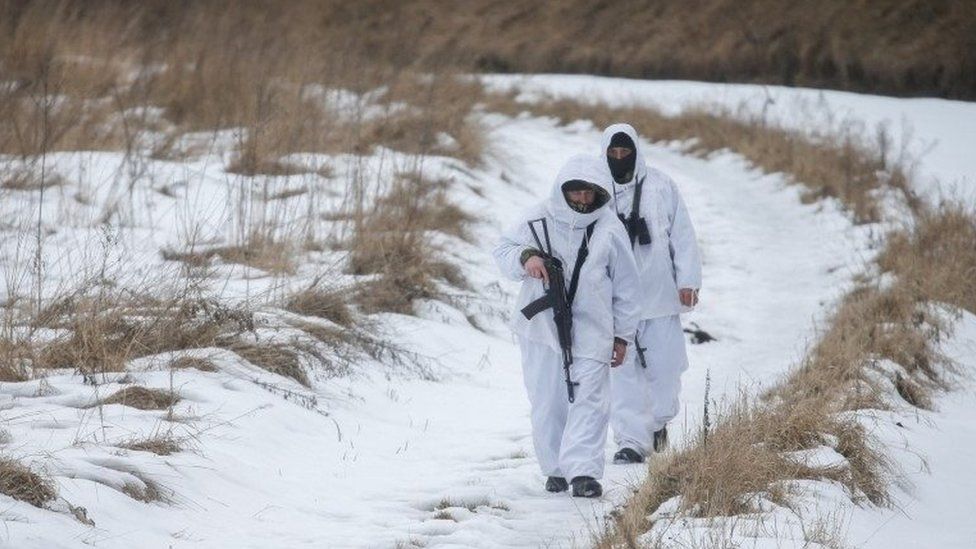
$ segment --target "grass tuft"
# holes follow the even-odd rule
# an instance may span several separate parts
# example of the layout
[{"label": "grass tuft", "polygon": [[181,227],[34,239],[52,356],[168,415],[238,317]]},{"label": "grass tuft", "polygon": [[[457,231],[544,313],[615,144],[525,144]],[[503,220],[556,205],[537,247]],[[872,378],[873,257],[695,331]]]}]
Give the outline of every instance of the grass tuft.
[{"label": "grass tuft", "polygon": [[14,499],[28,503],[36,507],[43,507],[45,503],[54,500],[57,496],[56,487],[52,481],[43,477],[26,466],[10,458],[2,457],[0,461],[0,492]]},{"label": "grass tuft", "polygon": [[161,410],[170,408],[181,399],[176,393],[166,389],[157,389],[138,386],[124,387],[112,395],[99,401],[96,406],[104,405],[119,404],[141,410]]}]

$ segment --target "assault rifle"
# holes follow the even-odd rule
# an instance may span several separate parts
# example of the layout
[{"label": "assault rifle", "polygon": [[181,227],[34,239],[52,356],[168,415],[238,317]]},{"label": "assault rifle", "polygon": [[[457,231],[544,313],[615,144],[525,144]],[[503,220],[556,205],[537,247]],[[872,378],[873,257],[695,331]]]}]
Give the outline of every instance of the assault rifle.
[{"label": "assault rifle", "polygon": [[[588,254],[587,242],[592,234],[595,222],[587,227],[585,236],[581,244],[568,290],[566,285],[565,270],[561,260],[553,256],[546,218],[528,221],[528,224],[539,250],[550,282],[545,286],[545,294],[524,307],[521,311],[526,318],[531,320],[535,315],[552,307],[559,345],[561,349],[569,402],[575,402],[574,388],[579,383],[572,381],[570,367],[573,363],[572,344],[572,305],[575,295],[579,277],[579,272]],[[535,226],[540,221],[545,243],[544,247]]]}]

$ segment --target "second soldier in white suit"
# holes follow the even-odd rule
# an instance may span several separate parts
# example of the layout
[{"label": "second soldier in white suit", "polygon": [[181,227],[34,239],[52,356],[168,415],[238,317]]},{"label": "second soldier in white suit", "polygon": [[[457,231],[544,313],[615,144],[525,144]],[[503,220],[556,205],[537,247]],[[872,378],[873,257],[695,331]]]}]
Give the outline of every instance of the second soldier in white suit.
[{"label": "second soldier in white suit", "polygon": [[692,222],[674,181],[664,173],[646,165],[635,129],[627,124],[614,124],[604,131],[600,157],[608,164],[613,180],[615,212],[626,227],[638,266],[640,318],[637,333],[637,343],[624,364],[611,374],[612,396],[611,424],[618,450],[613,459],[618,463],[640,462],[652,451],[661,451],[667,445],[667,424],[679,411],[680,374],[688,367],[684,336],[679,314],[696,306],[701,285],[701,259]]},{"label": "second soldier in white suit", "polygon": [[[549,199],[529,209],[516,225],[504,233],[493,254],[503,275],[523,281],[511,324],[521,346],[524,380],[530,402],[534,448],[549,491],[560,492],[567,489],[571,478],[573,496],[595,497],[603,493],[599,480],[603,475],[610,406],[610,366],[622,363],[629,343],[633,341],[637,320],[638,275],[626,233],[612,211],[609,174],[603,161],[587,154],[572,157],[559,171]],[[545,309],[528,319],[521,309],[544,296],[550,281],[542,256],[547,232],[553,256],[561,260],[572,319],[572,361],[569,371],[573,387],[568,387],[564,372],[564,358],[552,309]],[[533,221],[540,242],[536,242],[528,223]],[[568,390],[572,389],[574,398],[570,401]]]}]

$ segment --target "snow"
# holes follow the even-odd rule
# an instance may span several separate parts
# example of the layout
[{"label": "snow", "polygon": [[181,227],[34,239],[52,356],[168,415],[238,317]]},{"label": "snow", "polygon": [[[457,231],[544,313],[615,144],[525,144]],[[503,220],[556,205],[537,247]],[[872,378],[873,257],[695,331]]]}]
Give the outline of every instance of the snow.
[{"label": "snow", "polygon": [[[608,465],[604,498],[593,501],[546,493],[532,451],[528,410],[516,346],[504,323],[517,285],[500,279],[488,255],[501,228],[514,221],[523,206],[546,197],[559,164],[576,152],[596,152],[601,130],[584,121],[560,128],[552,120],[485,115],[493,155],[479,168],[436,157],[424,163],[425,173],[451,180],[450,197],[479,218],[472,245],[441,234],[438,238],[476,290],[472,295],[454,290],[451,302],[421,302],[418,316],[379,315],[389,339],[421,358],[424,366],[411,370],[364,359],[344,378],[313,369],[311,389],[259,369],[227,351],[206,348],[188,354],[212,359],[218,371],[167,370],[168,356],[139,359],[128,376],[93,387],[62,371],[41,381],[0,384],[0,412],[7,435],[2,451],[46,471],[56,479],[63,499],[44,511],[0,495],[0,547],[99,547],[563,547],[585,544],[645,475],[644,467]],[[718,340],[689,347],[690,368],[684,377],[682,414],[671,429],[673,443],[680,444],[698,427],[709,383],[709,405],[775,384],[805,353],[825,312],[872,256],[872,225],[854,226],[833,200],[803,205],[798,188],[779,175],[763,175],[730,151],[699,158],[667,146],[644,144],[649,161],[676,179],[697,228],[705,260],[701,306],[686,317]],[[52,234],[45,241],[45,266],[53,288],[69,286],[104,261],[136,283],[173,273],[173,263],[160,260],[161,248],[183,250],[191,235],[197,243],[232,244],[243,218],[264,211],[254,190],[268,184],[273,191],[305,187],[319,191],[283,199],[275,219],[295,232],[308,226],[304,213],[339,209],[355,169],[378,181],[411,166],[410,159],[382,149],[369,158],[299,154],[288,161],[334,171],[333,175],[243,178],[226,173],[228,134],[210,146],[210,152],[187,162],[149,161],[128,196],[126,159],[114,153],[58,154],[48,160],[68,183],[49,194],[42,206]],[[778,532],[802,541],[818,508],[847,513],[850,539],[892,547],[918,523],[938,527],[940,514],[961,521],[973,486],[964,468],[969,454],[951,451],[960,439],[976,449],[976,431],[952,413],[973,409],[973,394],[959,392],[939,401],[942,414],[921,414],[923,422],[893,432],[926,457],[935,475],[913,475],[917,491],[898,500],[905,513],[852,508],[841,486],[811,482],[797,511],[766,504],[783,532],[771,531],[766,517],[739,517],[739,531],[751,531],[757,548],[778,546]],[[250,267],[220,264],[204,291],[229,302],[248,302],[261,307],[260,338],[291,338],[286,314],[265,303],[325,272],[335,276],[336,251],[302,253],[296,274],[273,276]],[[670,90],[661,102],[691,104],[701,95],[737,103],[748,88],[708,84],[636,82],[600,78],[541,76],[527,82],[571,94],[600,89],[616,102],[622,90]],[[38,206],[34,194],[5,195],[0,208],[0,261],[5,281],[24,277],[10,268],[32,258],[31,240],[23,236]],[[130,383],[176,390],[183,399],[170,412],[86,406]],[[118,443],[165,431],[187,439],[190,449],[166,457],[120,448]],[[914,101],[823,93],[831,101],[872,104],[862,112],[886,117]],[[159,484],[163,502],[138,503],[120,490],[127,485],[144,488],[147,480]],[[955,170],[947,138],[922,163],[925,170]],[[976,327],[968,316],[956,336],[958,355],[971,358]],[[717,534],[690,521],[673,534],[694,544]],[[822,463],[837,459],[827,446],[797,458]],[[942,528],[944,543],[963,542],[972,530]],[[99,224],[108,203],[116,204],[113,231]],[[85,508],[94,526],[80,523],[67,504]],[[901,461],[917,472],[919,460],[908,450]],[[806,90],[781,90],[777,106]],[[914,119],[918,137],[936,129],[920,123]],[[943,102],[922,102],[918,110],[941,109]],[[965,120],[971,110],[963,103],[953,120]],[[959,123],[950,130],[960,135],[974,127]],[[18,288],[8,284],[0,289],[2,299]],[[328,233],[328,227],[311,224],[318,237]],[[939,493],[953,493],[952,501],[938,501]]]},{"label": "snow", "polygon": [[850,508],[848,539],[853,546],[869,548],[910,547],[970,548],[976,545],[976,525],[972,520],[972,494],[976,492],[976,477],[973,473],[973,465],[976,461],[976,426],[972,420],[976,404],[976,391],[970,374],[976,369],[976,316],[963,311],[955,323],[952,335],[941,344],[941,351],[956,364],[963,377],[956,379],[959,388],[937,398],[935,412],[913,410],[889,414],[879,414],[869,420],[873,435],[883,442],[890,451],[889,457],[895,462],[896,481],[904,487],[896,492],[896,499],[891,509],[863,508]]},{"label": "snow", "polygon": [[976,103],[932,98],[896,98],[830,90],[747,84],[719,84],[688,81],[645,80],[577,75],[491,75],[480,78],[491,87],[500,90],[520,90],[519,100],[528,101],[547,96],[571,98],[590,103],[604,102],[613,105],[642,105],[654,107],[669,115],[675,115],[689,108],[703,107],[709,109],[720,107],[745,116],[761,116],[766,121],[802,131],[814,131],[837,126],[847,121],[862,129],[868,139],[873,140],[879,127],[886,127],[894,139],[893,152],[898,153],[903,144],[910,160],[917,162],[916,189],[922,196],[955,198],[970,203],[976,202],[976,165],[972,152],[976,137]]}]

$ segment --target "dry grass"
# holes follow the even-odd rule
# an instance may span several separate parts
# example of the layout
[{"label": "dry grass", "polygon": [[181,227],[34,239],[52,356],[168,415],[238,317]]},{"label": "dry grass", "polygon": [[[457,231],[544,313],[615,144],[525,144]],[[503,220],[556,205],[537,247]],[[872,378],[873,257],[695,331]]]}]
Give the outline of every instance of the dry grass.
[{"label": "dry grass", "polygon": [[193,369],[204,372],[214,372],[218,371],[217,366],[209,359],[193,357],[180,357],[170,362],[169,367],[174,370]]},{"label": "dry grass", "polygon": [[91,298],[74,296],[53,302],[38,314],[35,323],[40,326],[68,329],[70,334],[47,344],[34,346],[32,366],[43,368],[75,368],[87,375],[100,372],[123,371],[127,362],[131,359],[169,351],[212,346],[219,337],[254,329],[250,313],[242,310],[232,309],[212,301],[177,296],[166,301],[150,298],[134,298],[105,293]]},{"label": "dry grass", "polygon": [[[300,172],[280,157],[293,152],[366,152],[377,144],[417,154],[443,154],[473,161],[481,157],[481,131],[469,114],[481,94],[478,85],[439,69],[432,77],[409,69],[409,62],[381,63],[371,56],[358,57],[350,52],[361,39],[354,29],[336,29],[320,23],[334,12],[330,6],[310,0],[293,1],[285,8],[264,0],[245,5],[229,0],[176,6],[162,0],[127,4],[54,0],[0,5],[0,61],[10,79],[0,87],[0,151],[25,157],[57,150],[131,150],[149,146],[158,158],[181,154],[173,148],[179,134],[235,128],[243,130],[229,171],[245,175],[288,175]],[[372,99],[344,103],[338,109],[329,103],[329,90],[343,89],[358,94],[382,88]]]},{"label": "dry grass", "polygon": [[[652,464],[648,478],[594,545],[601,548],[637,546],[636,538],[651,528],[646,517],[671,497],[680,497],[680,512],[699,517],[733,516],[754,511],[757,494],[788,506],[790,496],[783,488],[792,479],[828,479],[844,483],[854,501],[862,498],[876,505],[888,505],[891,468],[884,455],[859,424],[841,412],[869,408],[890,408],[898,396],[907,405],[930,409],[936,392],[949,387],[952,366],[934,348],[945,328],[942,319],[932,313],[929,304],[937,301],[972,311],[976,309],[976,216],[972,208],[948,203],[931,209],[905,194],[915,214],[913,224],[889,236],[878,259],[878,266],[896,276],[890,284],[866,281],[842,299],[818,341],[799,367],[758,402],[735,405],[710,432],[702,433],[685,447]],[[833,449],[846,458],[848,468],[810,468],[789,458],[785,453],[814,448],[833,439]],[[877,216],[879,206],[872,193],[839,192],[836,196],[863,220]],[[871,189],[891,185],[904,192],[908,184],[898,170],[898,177],[873,181]],[[783,157],[777,152],[760,166],[792,166],[771,161]],[[882,358],[900,365],[898,371],[880,367]],[[840,159],[846,154],[864,155],[863,149],[845,147]],[[870,156],[849,166],[877,165]],[[775,150],[801,150],[791,146]]]},{"label": "dry grass", "polygon": [[[652,462],[647,484],[639,491],[642,511],[628,516],[629,523],[619,525],[620,532],[643,533],[649,527],[644,517],[672,497],[681,496],[679,511],[695,517],[732,516],[756,512],[759,496],[785,506],[789,497],[782,482],[797,479],[828,479],[843,483],[853,498],[863,497],[876,504],[886,504],[887,498],[884,459],[878,450],[865,443],[864,433],[855,422],[836,419],[822,400],[808,399],[802,401],[773,407],[742,401],[731,408],[712,432],[702,434],[684,449]],[[792,458],[786,453],[816,448],[824,443],[829,433],[841,441],[834,449],[850,461],[850,468],[812,467]]]},{"label": "dry grass", "polygon": [[149,388],[138,386],[124,387],[112,395],[97,402],[95,406],[117,404],[143,410],[162,410],[170,408],[180,400],[179,396],[170,390]]},{"label": "dry grass", "polygon": [[118,445],[119,447],[131,450],[150,452],[157,455],[166,456],[183,451],[185,442],[183,440],[168,433],[164,434],[159,434],[149,437],[141,439],[135,439],[123,442]]},{"label": "dry grass", "polygon": [[238,244],[182,252],[166,249],[161,252],[163,259],[170,261],[179,261],[191,267],[207,267],[215,257],[219,257],[223,262],[244,265],[275,274],[286,274],[293,273],[296,267],[295,260],[298,248],[290,239],[277,238],[257,231],[252,231]]},{"label": "dry grass", "polygon": [[431,182],[417,175],[409,174],[398,178],[391,191],[376,201],[372,208],[354,220],[355,230],[349,243],[348,269],[355,275],[379,275],[377,279],[360,285],[355,301],[368,313],[386,311],[408,314],[413,312],[413,302],[418,299],[436,299],[444,296],[439,288],[439,281],[461,288],[466,288],[467,284],[458,267],[440,258],[440,253],[430,242],[428,231],[436,231],[462,238],[466,237],[465,226],[473,218],[446,199],[444,189],[446,182]]},{"label": "dry grass", "polygon": [[910,289],[925,299],[959,306],[970,311],[976,311],[976,233],[976,213],[971,205],[967,206],[949,203],[941,205],[937,210],[926,210],[916,216],[914,227],[908,227],[891,235],[878,263],[882,268],[893,273],[910,285]]},{"label": "dry grass", "polygon": [[249,362],[269,372],[291,378],[306,387],[310,387],[310,381],[300,361],[298,353],[289,346],[284,344],[257,344],[239,340],[222,344],[229,350],[237,354]]},{"label": "dry grass", "polygon": [[[839,199],[858,222],[872,222],[881,219],[876,193],[880,189],[895,189],[908,199],[910,205],[917,206],[917,202],[908,190],[907,177],[899,159],[888,149],[892,140],[885,130],[880,130],[875,143],[859,133],[853,125],[842,125],[822,135],[811,138],[797,132],[767,125],[758,115],[740,115],[732,111],[713,108],[692,109],[675,116],[666,116],[649,107],[611,107],[601,103],[588,104],[566,99],[552,99],[531,104],[515,103],[511,95],[494,94],[487,102],[491,108],[512,114],[527,110],[536,115],[553,117],[565,123],[588,119],[601,128],[623,120],[632,124],[642,136],[652,141],[683,141],[689,143],[689,151],[701,154],[728,149],[740,154],[757,167],[768,173],[784,173],[804,188],[804,201],[813,201],[828,197]],[[878,143],[884,144],[885,149],[875,149]]]},{"label": "dry grass", "polygon": [[0,457],[0,492],[10,497],[30,504],[36,507],[40,507],[57,497],[56,487],[52,481],[41,476],[26,466],[10,458]]},{"label": "dry grass", "polygon": [[174,360],[170,363],[169,367],[174,370],[193,369],[204,372],[214,372],[219,371],[217,367],[211,360],[193,357],[181,357]]},{"label": "dry grass", "polygon": [[[336,5],[334,17],[324,19],[334,28],[361,32],[368,52],[379,59],[416,59],[429,66],[457,65],[472,70],[520,73],[583,73],[633,77],[763,83],[847,89],[909,95],[929,94],[962,98],[976,98],[976,43],[971,30],[976,22],[976,9],[971,2],[948,0],[868,0],[784,3],[776,0],[702,0],[690,5],[680,0],[629,0],[596,4],[579,0],[531,3],[470,0],[463,10],[447,9],[441,0],[416,0],[392,3],[385,0],[365,0],[352,5]],[[375,32],[379,29],[398,29],[394,32]]]},{"label": "dry grass", "polygon": [[0,382],[19,382],[31,379],[29,366],[33,355],[33,349],[29,342],[24,340],[8,336],[0,338]]},{"label": "dry grass", "polygon": [[121,491],[131,498],[144,503],[161,502],[166,502],[168,499],[164,493],[164,489],[157,483],[144,475],[133,471],[128,472],[137,478],[141,483],[128,483],[123,486]]},{"label": "dry grass", "polygon": [[348,291],[330,288],[329,289],[318,287],[317,281],[312,286],[289,297],[285,305],[285,309],[298,314],[323,318],[329,320],[341,326],[348,327],[352,325],[355,319],[348,305]]},{"label": "dry grass", "polygon": [[246,265],[272,273],[292,273],[295,269],[295,262],[296,248],[288,241],[284,241],[254,233],[248,236],[245,242],[238,245],[217,248],[210,251],[226,262]]}]

